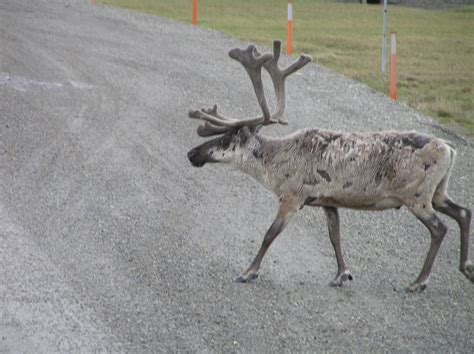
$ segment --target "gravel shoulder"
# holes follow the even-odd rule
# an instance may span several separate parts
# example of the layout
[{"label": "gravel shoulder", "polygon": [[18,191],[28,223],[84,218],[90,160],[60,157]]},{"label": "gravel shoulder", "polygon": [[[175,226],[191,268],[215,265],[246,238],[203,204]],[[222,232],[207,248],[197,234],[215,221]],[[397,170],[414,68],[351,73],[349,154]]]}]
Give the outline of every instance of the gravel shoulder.
[{"label": "gravel shoulder", "polygon": [[[340,290],[327,286],[337,270],[322,211],[305,207],[272,246],[263,263],[260,278],[250,285],[235,284],[230,281],[242,272],[254,256],[276,212],[276,198],[241,173],[221,167],[191,168],[185,152],[202,141],[195,132],[196,123],[187,118],[188,109],[217,104],[234,117],[259,112],[245,72],[226,55],[229,48],[247,45],[220,33],[142,14],[70,0],[3,0],[0,4],[0,352],[63,351],[307,351],[399,351],[474,352],[474,308],[473,287],[457,269],[459,258],[459,232],[456,223],[443,217],[450,229],[436,260],[428,288],[423,294],[405,294],[404,289],[418,274],[430,241],[427,230],[406,210],[379,212],[341,211],[343,250],[355,280]],[[450,185],[451,196],[461,205],[474,206],[474,145],[417,112],[359,84],[312,63],[288,81],[286,116],[291,126],[265,128],[265,135],[283,135],[306,126],[348,131],[417,130],[447,139],[457,147],[457,162]]]}]

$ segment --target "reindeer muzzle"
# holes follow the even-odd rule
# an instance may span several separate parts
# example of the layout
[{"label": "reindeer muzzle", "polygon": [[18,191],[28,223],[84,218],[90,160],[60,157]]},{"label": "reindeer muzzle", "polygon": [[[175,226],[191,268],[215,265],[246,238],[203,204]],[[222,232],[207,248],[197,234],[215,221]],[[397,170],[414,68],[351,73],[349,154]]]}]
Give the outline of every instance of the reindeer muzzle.
[{"label": "reindeer muzzle", "polygon": [[204,166],[207,162],[216,162],[216,161],[200,151],[199,147],[198,147],[191,149],[187,154],[189,160],[194,167],[200,167]]}]

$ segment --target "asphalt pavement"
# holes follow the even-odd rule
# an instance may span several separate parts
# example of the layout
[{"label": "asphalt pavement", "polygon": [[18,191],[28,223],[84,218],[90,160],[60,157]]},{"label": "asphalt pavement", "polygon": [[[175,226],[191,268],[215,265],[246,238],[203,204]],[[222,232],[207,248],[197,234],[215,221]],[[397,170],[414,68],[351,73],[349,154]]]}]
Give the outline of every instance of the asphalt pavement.
[{"label": "asphalt pavement", "polygon": [[[234,117],[259,113],[246,72],[226,55],[229,48],[248,45],[221,33],[157,17],[75,0],[1,0],[0,5],[0,352],[142,351],[305,351],[364,352],[369,351],[474,352],[474,287],[457,269],[459,261],[459,228],[444,216],[449,229],[434,266],[428,289],[421,294],[407,294],[404,290],[420,271],[430,240],[427,229],[405,209],[381,212],[340,211],[343,253],[355,279],[341,289],[328,286],[337,269],[322,210],[311,208],[301,210],[271,248],[263,262],[259,279],[250,284],[231,283],[249,265],[276,213],[276,198],[247,176],[222,166],[191,167],[185,152],[204,140],[196,135],[196,123],[187,117],[188,109],[218,105]],[[416,130],[448,139],[457,148],[457,160],[450,183],[450,194],[460,205],[474,206],[474,145],[414,110],[360,84],[313,63],[288,80],[285,119],[291,123],[288,127],[264,127],[262,134],[280,136],[308,126],[347,131]]]}]

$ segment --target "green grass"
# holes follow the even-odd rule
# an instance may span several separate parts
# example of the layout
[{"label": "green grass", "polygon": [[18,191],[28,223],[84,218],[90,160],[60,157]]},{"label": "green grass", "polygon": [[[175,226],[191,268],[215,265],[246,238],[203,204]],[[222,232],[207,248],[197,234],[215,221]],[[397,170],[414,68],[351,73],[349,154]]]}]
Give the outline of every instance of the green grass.
[{"label": "green grass", "polygon": [[[468,136],[474,138],[474,6],[453,9],[446,11],[430,11],[414,8],[389,6],[388,21],[388,32],[397,31],[398,73],[398,99],[436,118],[442,123],[461,127]],[[382,17],[382,6],[341,3],[313,0],[297,0],[293,2],[294,14],[294,53],[305,52],[312,55],[315,62],[360,81],[379,91],[388,92],[388,74],[381,75],[380,64]],[[216,29],[244,40],[269,46],[274,38],[286,39],[286,22],[287,0],[199,0],[198,20],[200,26]],[[191,0],[102,0],[101,3],[147,12],[189,23],[191,19]],[[387,74],[391,63],[387,62]]]}]

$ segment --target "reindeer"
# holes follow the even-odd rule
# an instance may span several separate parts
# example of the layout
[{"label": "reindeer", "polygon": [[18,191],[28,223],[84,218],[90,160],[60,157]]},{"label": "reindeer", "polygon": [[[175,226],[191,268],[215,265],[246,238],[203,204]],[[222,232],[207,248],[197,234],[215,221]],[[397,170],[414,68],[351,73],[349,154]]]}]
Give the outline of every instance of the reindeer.
[{"label": "reindeer", "polygon": [[[193,166],[200,167],[207,163],[224,163],[233,165],[254,178],[278,196],[279,206],[275,220],[266,233],[257,255],[248,268],[235,282],[249,282],[256,278],[263,258],[270,245],[286,226],[293,215],[305,206],[322,207],[326,215],[330,239],[337,261],[337,277],[329,284],[341,287],[346,280],[352,280],[352,276],[344,260],[341,248],[338,208],[348,208],[360,210],[382,210],[406,206],[429,230],[431,237],[430,247],[421,271],[416,280],[406,289],[412,292],[419,292],[425,289],[438,250],[447,231],[447,226],[435,215],[435,210],[456,220],[460,228],[461,249],[459,270],[474,283],[474,267],[468,260],[471,211],[455,203],[447,194],[447,187],[455,156],[455,149],[444,140],[415,132],[347,133],[316,129],[308,129],[297,131],[283,138],[273,138],[259,135],[258,131],[262,126],[288,123],[281,119],[285,105],[285,79],[310,62],[312,57],[302,55],[286,69],[281,69],[278,64],[281,50],[281,41],[273,41],[273,53],[260,54],[253,44],[244,49],[230,49],[229,56],[242,64],[250,78],[263,115],[239,119],[230,118],[218,112],[216,104],[212,109],[191,110],[188,117],[205,121],[197,128],[198,135],[204,137],[220,135],[188,151],[188,157]],[[270,74],[276,97],[276,112],[270,113],[265,97],[261,75],[262,66]]]}]

